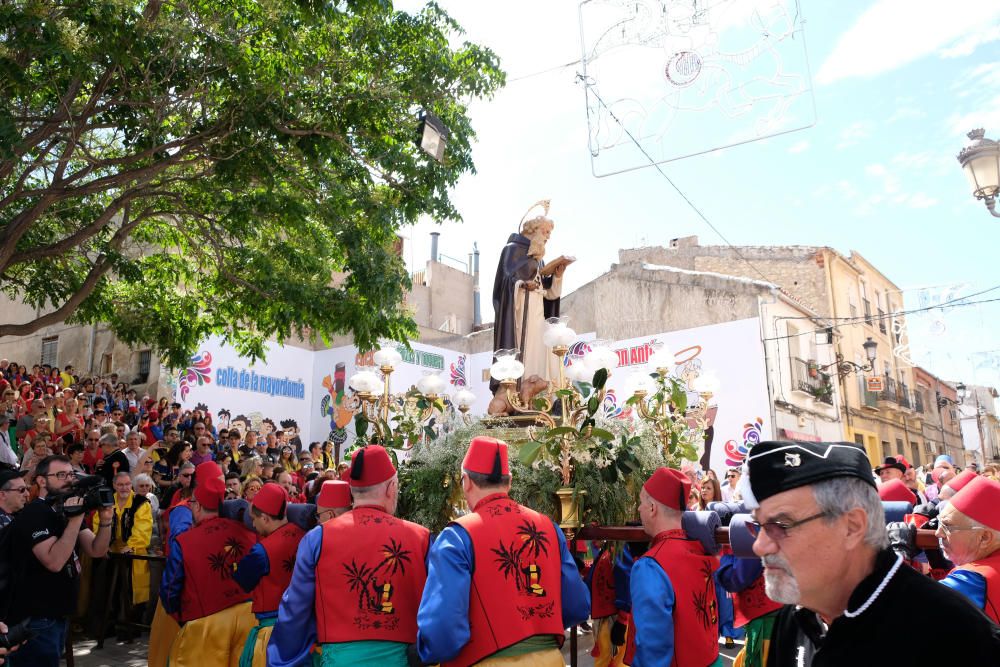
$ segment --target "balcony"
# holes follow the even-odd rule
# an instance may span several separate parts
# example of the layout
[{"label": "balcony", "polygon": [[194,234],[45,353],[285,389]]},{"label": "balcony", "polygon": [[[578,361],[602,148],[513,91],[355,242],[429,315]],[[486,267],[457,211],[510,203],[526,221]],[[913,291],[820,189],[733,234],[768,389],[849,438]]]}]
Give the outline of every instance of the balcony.
[{"label": "balcony", "polygon": [[898,395],[897,402],[901,408],[908,410],[912,410],[912,404],[909,391],[907,385],[904,383],[900,383],[898,391]]},{"label": "balcony", "polygon": [[895,408],[898,404],[898,397],[896,384],[893,378],[886,376],[883,378],[884,386],[883,390],[877,393],[877,400],[879,407],[888,407]]},{"label": "balcony", "polygon": [[880,307],[877,311],[878,319],[878,328],[883,335],[887,333],[885,313]]},{"label": "balcony", "polygon": [[924,409],[923,394],[919,391],[915,396],[914,406],[917,413],[922,414],[926,411]]},{"label": "balcony", "polygon": [[863,307],[865,319],[866,324],[871,325],[873,324],[872,317],[871,303],[868,299],[863,299]]},{"label": "balcony", "polygon": [[792,390],[807,394],[818,401],[833,406],[833,387],[830,375],[819,370],[814,362],[792,357],[791,362],[791,370]]}]

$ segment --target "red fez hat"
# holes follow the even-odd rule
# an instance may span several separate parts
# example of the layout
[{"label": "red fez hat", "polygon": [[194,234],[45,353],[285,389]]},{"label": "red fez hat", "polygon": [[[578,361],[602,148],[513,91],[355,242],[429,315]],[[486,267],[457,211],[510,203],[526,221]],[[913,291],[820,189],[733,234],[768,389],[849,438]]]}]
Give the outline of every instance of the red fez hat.
[{"label": "red fez hat", "polygon": [[980,476],[969,482],[949,500],[953,507],[973,520],[994,530],[1000,530],[1000,482]]},{"label": "red fez hat", "polygon": [[332,508],[345,508],[352,506],[352,497],[350,491],[350,485],[346,482],[339,480],[329,480],[324,482],[316,500],[317,507]]},{"label": "red fez hat", "polygon": [[915,505],[917,501],[916,495],[899,479],[895,479],[884,483],[879,486],[878,491],[879,497],[884,501],[895,501],[906,502]]},{"label": "red fez hat", "polygon": [[224,498],[226,491],[224,482],[216,476],[211,476],[199,482],[195,486],[194,496],[196,500],[204,509],[217,512]]},{"label": "red fez hat", "polygon": [[499,483],[502,475],[509,475],[508,446],[505,442],[491,437],[479,436],[472,439],[462,464],[463,469],[472,472],[488,475],[491,482]]},{"label": "red fez hat", "polygon": [[656,470],[643,486],[644,490],[654,499],[662,504],[682,512],[686,509],[687,500],[691,487],[691,482],[689,478],[679,471],[671,468],[661,467]]},{"label": "red fez hat", "polygon": [[276,483],[266,483],[254,497],[252,501],[252,506],[264,513],[276,517],[280,517],[284,515],[285,510],[288,500],[288,496],[286,490],[280,485]]},{"label": "red fez hat", "polygon": [[202,483],[211,478],[223,478],[223,473],[220,466],[213,461],[206,461],[197,465],[195,469],[195,478],[197,483]]},{"label": "red fez hat", "polygon": [[946,483],[945,486],[950,487],[953,491],[957,492],[961,490],[974,479],[978,477],[976,472],[969,470],[964,470],[951,480]]},{"label": "red fez hat", "polygon": [[367,487],[377,485],[390,479],[397,473],[385,448],[379,445],[369,445],[353,452],[350,470],[350,487]]}]

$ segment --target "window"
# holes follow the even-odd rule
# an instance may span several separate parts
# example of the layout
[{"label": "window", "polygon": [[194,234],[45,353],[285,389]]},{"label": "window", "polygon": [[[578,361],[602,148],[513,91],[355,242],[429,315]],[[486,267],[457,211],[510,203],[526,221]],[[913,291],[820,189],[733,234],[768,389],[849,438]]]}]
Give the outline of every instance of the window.
[{"label": "window", "polygon": [[102,355],[99,373],[105,376],[110,375],[112,371],[113,361],[113,355],[110,353],[106,353]]},{"label": "window", "polygon": [[147,382],[151,363],[151,350],[144,350],[139,353],[139,365],[138,376],[136,383],[141,384]]},{"label": "window", "polygon": [[43,365],[55,366],[57,363],[57,358],[58,336],[42,339],[41,359],[40,363]]}]

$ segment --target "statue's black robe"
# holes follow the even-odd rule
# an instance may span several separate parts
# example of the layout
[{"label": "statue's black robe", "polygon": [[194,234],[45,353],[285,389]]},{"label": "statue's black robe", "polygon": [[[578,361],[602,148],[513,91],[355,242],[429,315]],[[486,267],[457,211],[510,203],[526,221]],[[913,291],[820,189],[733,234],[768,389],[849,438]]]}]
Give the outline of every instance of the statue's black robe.
[{"label": "statue's black robe", "polygon": [[[521,341],[517,340],[514,307],[515,286],[518,281],[529,281],[534,279],[537,273],[544,265],[544,261],[535,259],[527,255],[531,240],[517,232],[510,235],[507,243],[501,253],[496,274],[493,292],[494,322],[494,350],[516,348],[520,349]],[[544,314],[546,318],[559,316],[560,299],[543,300]],[[542,277],[542,288],[551,289],[553,276]],[[495,393],[499,383],[491,378],[490,391]],[[541,290],[535,290],[529,298],[541,298]],[[541,345],[541,340],[525,343]]]}]

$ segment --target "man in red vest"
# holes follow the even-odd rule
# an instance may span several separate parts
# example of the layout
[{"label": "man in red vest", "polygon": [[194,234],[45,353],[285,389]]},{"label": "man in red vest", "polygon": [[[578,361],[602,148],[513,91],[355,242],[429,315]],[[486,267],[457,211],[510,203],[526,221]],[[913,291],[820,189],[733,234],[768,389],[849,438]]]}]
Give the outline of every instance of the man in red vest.
[{"label": "man in red vest", "polygon": [[985,477],[977,477],[955,494],[939,514],[937,534],[946,555],[956,566],[942,583],[964,594],[995,623],[1000,624],[1000,483]]},{"label": "man in red vest", "polygon": [[179,614],[181,629],[172,645],[168,662],[171,667],[182,667],[210,665],[221,667],[237,667],[247,636],[254,624],[248,596],[233,578],[234,567],[256,542],[256,536],[240,522],[220,517],[219,510],[225,495],[225,484],[218,475],[197,480],[190,506],[195,525],[175,538],[165,567],[161,595],[166,612]]},{"label": "man in red vest", "polygon": [[585,578],[589,588],[591,599],[591,607],[590,616],[593,620],[594,647],[591,652],[595,667],[607,667],[613,664],[611,632],[618,610],[616,604],[616,593],[614,576],[614,561],[610,543],[602,543],[598,555]]},{"label": "man in red vest", "polygon": [[630,581],[633,620],[635,627],[635,652],[631,660],[626,656],[625,663],[636,667],[703,667],[722,664],[718,647],[718,606],[713,572],[718,568],[718,559],[705,553],[699,541],[688,539],[680,523],[691,486],[690,479],[678,470],[663,467],[656,470],[643,486],[638,510],[643,529],[652,538],[647,552],[633,565]]},{"label": "man in red vest", "polygon": [[462,465],[462,489],[472,513],[458,519],[443,530],[431,550],[427,583],[418,615],[420,659],[427,663],[441,662],[442,667],[529,665],[536,667],[564,667],[560,651],[565,629],[585,621],[589,613],[589,595],[559,527],[549,518],[515,502],[508,496],[511,483],[506,444],[491,437],[474,437]]},{"label": "man in red vest", "polygon": [[291,580],[281,601],[267,653],[269,667],[297,667],[306,663],[314,642],[322,649],[323,665],[377,665],[381,667],[407,667],[407,654],[417,638],[417,611],[426,578],[426,560],[430,538],[428,529],[393,516],[397,507],[398,477],[386,449],[372,444],[354,452],[348,477],[355,504],[351,511],[329,520],[307,533],[300,543]]},{"label": "man in red vest", "polygon": [[326,480],[323,484],[316,500],[316,512],[318,523],[324,523],[351,510],[352,500],[350,486],[347,482],[340,480]]},{"label": "man in red vest", "polygon": [[286,511],[289,501],[285,487],[275,483],[266,483],[254,497],[250,509],[255,530],[261,539],[239,563],[233,576],[236,581],[245,591],[253,593],[252,610],[258,622],[248,637],[240,661],[240,667],[266,667],[266,649],[276,617],[281,598],[291,578],[298,546],[305,532],[301,527],[288,521]]}]

